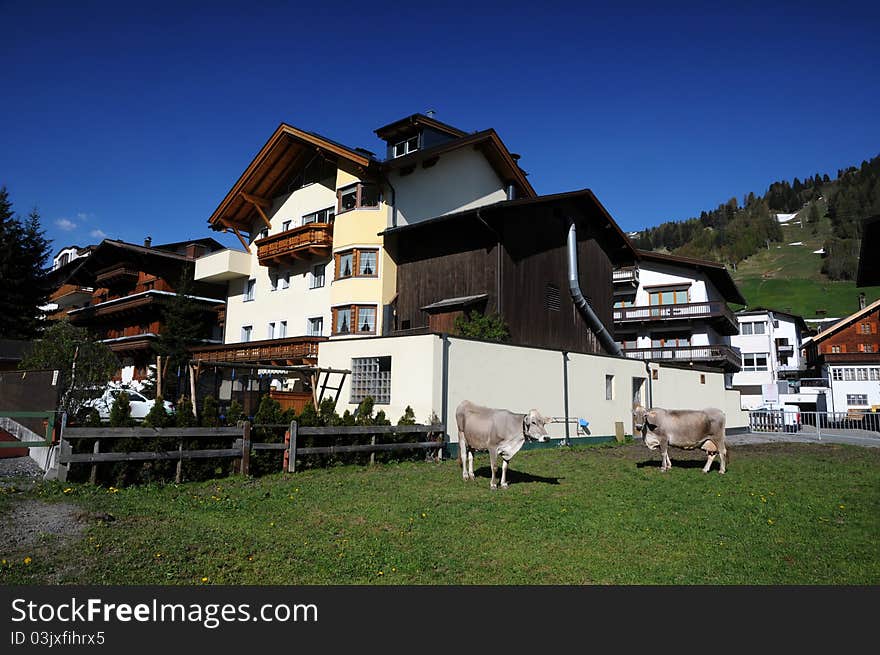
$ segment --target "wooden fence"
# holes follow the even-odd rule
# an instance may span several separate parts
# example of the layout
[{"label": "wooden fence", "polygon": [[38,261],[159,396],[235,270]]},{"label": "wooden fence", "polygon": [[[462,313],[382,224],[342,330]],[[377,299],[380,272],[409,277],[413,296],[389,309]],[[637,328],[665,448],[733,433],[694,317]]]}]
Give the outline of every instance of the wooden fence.
[{"label": "wooden fence", "polygon": [[[99,428],[84,427],[65,429],[59,442],[58,479],[66,482],[70,464],[91,464],[90,482],[95,483],[97,478],[97,464],[104,462],[157,461],[178,461],[174,480],[181,483],[183,461],[188,459],[225,458],[237,459],[235,471],[246,476],[250,471],[250,456],[252,451],[271,450],[284,450],[283,470],[295,472],[297,456],[316,454],[333,454],[367,452],[371,453],[371,464],[375,452],[421,449],[443,451],[445,429],[440,425],[364,426],[299,427],[296,421],[286,424],[251,424],[245,421],[235,427],[213,428]],[[101,443],[109,439],[178,439],[178,449],[153,451],[101,452]],[[337,439],[371,437],[371,444],[357,444],[298,447],[299,438],[305,436]],[[250,437],[253,428],[286,428],[284,443],[254,442]],[[183,449],[184,440],[233,440],[229,448]],[[389,443],[378,443],[376,438],[386,435],[408,435],[427,435],[426,441]],[[70,442],[94,439],[92,453],[74,453]]]},{"label": "wooden fence", "polygon": [[[441,425],[361,426],[299,427],[294,420],[290,426],[287,438],[289,439],[289,454],[286,458],[288,472],[295,472],[296,455],[353,453],[364,452],[374,453],[401,450],[413,450],[418,449],[443,451],[445,428]],[[357,438],[365,436],[371,436],[371,444],[338,445],[298,447],[298,438],[302,436],[312,436],[330,438]],[[404,434],[427,435],[427,440],[415,442],[377,443],[377,437],[381,435],[406,435]],[[430,439],[431,434],[436,438]]]}]

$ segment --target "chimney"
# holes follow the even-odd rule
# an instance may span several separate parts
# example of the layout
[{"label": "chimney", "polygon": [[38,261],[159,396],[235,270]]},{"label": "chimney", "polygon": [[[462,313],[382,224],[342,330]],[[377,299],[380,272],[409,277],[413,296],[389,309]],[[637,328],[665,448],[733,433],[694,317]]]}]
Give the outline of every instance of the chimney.
[{"label": "chimney", "polygon": [[148,247],[147,248],[151,247],[151,240],[152,242],[151,236],[147,236],[144,240],[144,247]]},{"label": "chimney", "polygon": [[866,304],[866,295],[864,292],[860,292],[858,298],[859,306],[859,310],[861,310],[865,308]]}]

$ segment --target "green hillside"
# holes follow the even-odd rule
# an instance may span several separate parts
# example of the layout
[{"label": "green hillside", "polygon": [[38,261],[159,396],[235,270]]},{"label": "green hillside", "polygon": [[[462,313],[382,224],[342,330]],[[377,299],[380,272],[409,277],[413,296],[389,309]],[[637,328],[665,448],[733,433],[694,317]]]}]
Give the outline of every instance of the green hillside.
[{"label": "green hillside", "polygon": [[821,271],[823,256],[814,252],[821,249],[831,231],[830,223],[825,218],[816,230],[798,225],[783,225],[784,239],[779,243],[775,243],[744,260],[731,273],[750,307],[762,306],[791,312],[807,318],[842,317],[850,314],[858,309],[858,294],[864,292],[868,303],[880,298],[880,287],[857,288],[853,281],[830,281]]}]

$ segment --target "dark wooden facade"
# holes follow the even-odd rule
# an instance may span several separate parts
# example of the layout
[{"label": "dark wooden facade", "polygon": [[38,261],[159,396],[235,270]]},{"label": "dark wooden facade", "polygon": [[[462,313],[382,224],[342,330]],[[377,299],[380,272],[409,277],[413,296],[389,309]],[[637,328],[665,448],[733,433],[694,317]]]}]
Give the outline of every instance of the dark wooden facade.
[{"label": "dark wooden facade", "polygon": [[[570,218],[576,222],[580,287],[598,317],[613,335],[612,298],[612,268],[633,261],[633,251],[628,241],[589,191],[575,193],[505,202],[386,231],[386,245],[397,263],[397,297],[395,305],[395,328],[402,333],[420,328],[436,331],[438,324],[448,326],[456,313],[473,309],[502,315],[510,330],[512,343],[590,353],[603,351],[575,306],[569,290],[567,244]],[[456,306],[455,300],[486,294],[484,299],[467,307]],[[427,305],[449,302],[446,319],[434,309],[424,310]]]},{"label": "dark wooden facade", "polygon": [[823,363],[872,362],[880,362],[880,300],[814,337],[806,346],[807,364],[812,367],[817,367]]}]

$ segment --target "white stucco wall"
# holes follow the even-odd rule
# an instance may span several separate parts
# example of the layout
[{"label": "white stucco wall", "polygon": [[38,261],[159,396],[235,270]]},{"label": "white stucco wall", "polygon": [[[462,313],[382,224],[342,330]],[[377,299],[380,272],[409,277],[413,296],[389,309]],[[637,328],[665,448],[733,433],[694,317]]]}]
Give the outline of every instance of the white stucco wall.
[{"label": "white stucco wall", "polygon": [[[731,345],[740,349],[743,356],[758,353],[768,353],[768,371],[740,371],[733,375],[732,384],[738,386],[762,385],[778,382],[780,369],[797,369],[801,363],[801,343],[795,321],[789,317],[771,312],[738,314],[737,319],[740,329],[740,334],[730,337]],[[785,365],[780,364],[776,346],[776,339],[787,339],[794,351]],[[764,404],[762,395],[747,394],[742,396],[743,408],[754,409]],[[764,322],[764,334],[743,334],[743,324],[748,323],[752,324]]]},{"label": "white stucco wall", "polygon": [[396,192],[397,224],[403,225],[470,208],[505,200],[506,196],[503,182],[483,155],[469,147],[443,154],[434,166],[424,169],[419,164],[411,174],[402,177],[398,171],[392,172],[390,180]]},{"label": "white stucco wall", "polygon": [[[252,341],[268,339],[268,323],[287,321],[287,337],[307,334],[307,319],[319,316],[323,318],[323,336],[330,335],[330,290],[333,277],[333,263],[331,259],[299,262],[289,267],[268,267],[259,265],[256,246],[251,243],[250,277],[256,280],[254,301],[244,301],[244,294],[248,278],[238,278],[229,282],[224,343],[240,342],[242,326],[253,325]],[[311,184],[286,195],[275,199],[272,210],[267,213],[272,224],[269,234],[281,233],[284,221],[291,220],[291,228],[302,225],[302,216],[329,207],[336,207],[336,191],[318,184]],[[310,289],[313,266],[326,263],[324,287]],[[271,291],[270,273],[279,275],[290,274],[290,287],[282,290],[280,280],[277,290]],[[264,225],[261,221],[254,224],[255,236]]]},{"label": "white stucco wall", "polygon": [[[823,371],[829,381],[830,388],[827,411],[840,412],[868,410],[872,405],[880,405],[880,380],[875,379],[880,376],[880,367],[869,362],[858,364],[825,365]],[[851,404],[847,402],[847,395],[867,395],[867,404],[862,405]],[[863,380],[854,379],[850,380],[844,379],[840,380],[834,379],[836,372],[840,372],[840,376],[846,378],[848,372],[851,377],[857,378],[859,369],[865,371],[864,376],[869,379]]]},{"label": "white stucco wall", "polygon": [[[723,298],[706,275],[691,267],[677,266],[648,261],[639,263],[639,284],[634,294],[627,296],[617,296],[614,301],[624,299],[630,301],[637,307],[650,307],[650,290],[660,287],[688,285],[688,303],[695,303],[713,301],[724,302]],[[646,324],[630,323],[620,323],[615,325],[619,341],[623,337],[629,339],[634,335],[636,339],[636,348],[652,348],[652,336],[661,337],[665,334],[686,332],[690,334],[690,342],[691,346],[725,345],[730,344],[729,338],[718,333],[714,327],[704,320],[695,317],[689,325],[683,326],[672,321],[655,320]]]},{"label": "white stucco wall", "polygon": [[[456,442],[455,409],[464,398],[479,404],[523,413],[534,407],[546,416],[561,418],[565,416],[562,353],[558,351],[505,345],[450,338],[448,356],[448,390],[446,424],[451,440]],[[442,382],[443,342],[436,334],[421,336],[340,340],[322,343],[319,352],[319,367],[349,369],[352,357],[392,356],[391,403],[378,406],[394,424],[409,404],[421,423],[434,412],[441,415],[443,397]],[[633,378],[646,379],[648,374],[642,361],[582,354],[569,354],[569,419],[587,419],[592,436],[614,436],[616,422],[623,422],[625,434],[632,434]],[[723,374],[651,366],[659,369],[658,380],[651,380],[654,405],[673,409],[700,409],[710,406],[721,408],[728,414],[727,428],[748,426],[747,415],[741,411],[738,393],[725,390]],[[350,403],[350,375],[343,386],[337,411],[354,410],[357,404]],[[552,439],[563,439],[566,425],[560,422],[547,426]],[[606,375],[614,375],[612,400],[606,400]],[[578,436],[573,422],[569,428],[570,437]],[[648,401],[644,385],[641,401]]]}]

